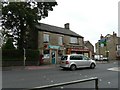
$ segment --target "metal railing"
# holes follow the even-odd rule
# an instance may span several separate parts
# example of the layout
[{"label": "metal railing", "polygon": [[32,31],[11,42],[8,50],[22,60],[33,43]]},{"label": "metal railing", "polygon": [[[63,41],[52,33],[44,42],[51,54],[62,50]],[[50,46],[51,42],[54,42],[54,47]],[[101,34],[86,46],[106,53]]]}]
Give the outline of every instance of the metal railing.
[{"label": "metal railing", "polygon": [[46,89],[54,87],[62,86],[67,85],[79,83],[91,81],[95,80],[95,90],[98,90],[98,78],[97,77],[93,77],[91,78],[85,79],[73,81],[61,83],[56,84],[48,85],[37,87],[36,87],[28,90],[35,90],[42,89]]}]

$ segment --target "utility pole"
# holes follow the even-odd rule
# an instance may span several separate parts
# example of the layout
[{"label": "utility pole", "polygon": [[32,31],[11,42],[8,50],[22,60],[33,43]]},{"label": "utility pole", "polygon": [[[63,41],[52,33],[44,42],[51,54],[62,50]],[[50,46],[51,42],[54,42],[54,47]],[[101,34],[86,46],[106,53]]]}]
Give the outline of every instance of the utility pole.
[{"label": "utility pole", "polygon": [[99,53],[98,51],[99,59],[100,61],[100,56],[101,58],[100,53],[100,40],[98,40],[98,45]]},{"label": "utility pole", "polygon": [[26,55],[25,47],[24,49],[23,47],[24,53],[24,67],[25,67]]}]

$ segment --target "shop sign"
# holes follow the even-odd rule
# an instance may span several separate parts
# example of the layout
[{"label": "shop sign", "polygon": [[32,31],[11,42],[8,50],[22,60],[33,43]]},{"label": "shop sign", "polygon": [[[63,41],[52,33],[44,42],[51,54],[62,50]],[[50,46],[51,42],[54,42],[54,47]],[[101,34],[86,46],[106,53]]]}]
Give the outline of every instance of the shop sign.
[{"label": "shop sign", "polygon": [[48,48],[51,49],[59,49],[61,47],[59,46],[49,45]]},{"label": "shop sign", "polygon": [[71,51],[89,51],[89,49],[83,49],[75,48],[71,48]]},{"label": "shop sign", "polygon": [[66,49],[63,47],[58,48],[61,50],[62,50]]}]

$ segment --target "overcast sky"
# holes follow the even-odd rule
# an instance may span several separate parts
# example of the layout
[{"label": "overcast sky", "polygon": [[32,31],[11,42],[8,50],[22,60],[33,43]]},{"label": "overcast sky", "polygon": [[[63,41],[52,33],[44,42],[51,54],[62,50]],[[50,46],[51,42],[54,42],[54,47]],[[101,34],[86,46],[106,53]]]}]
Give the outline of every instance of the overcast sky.
[{"label": "overcast sky", "polygon": [[42,23],[44,23],[60,27],[64,27],[65,22],[66,23],[70,23],[70,30],[71,30],[82,36],[83,36],[85,41],[88,40],[94,45],[100,38],[101,33],[104,36],[108,34],[112,34],[114,30],[118,35],[118,1],[120,1],[120,0],[56,0],[58,4],[59,5],[55,6],[53,11],[49,12],[49,14],[47,18],[41,20]]}]

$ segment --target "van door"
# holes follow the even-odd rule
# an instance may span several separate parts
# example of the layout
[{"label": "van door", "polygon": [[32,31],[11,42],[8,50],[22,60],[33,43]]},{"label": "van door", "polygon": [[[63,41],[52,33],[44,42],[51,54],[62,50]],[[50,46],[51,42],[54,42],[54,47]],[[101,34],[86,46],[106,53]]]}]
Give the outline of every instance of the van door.
[{"label": "van door", "polygon": [[78,64],[79,67],[83,67],[85,63],[83,56],[79,56],[79,64],[78,62],[79,66]]},{"label": "van door", "polygon": [[83,57],[78,55],[73,55],[71,56],[70,57],[70,62],[73,63],[78,67],[84,66],[83,65]]},{"label": "van door", "polygon": [[83,59],[84,63],[83,63],[85,67],[90,65],[91,62],[89,58],[85,56],[83,56]]}]

